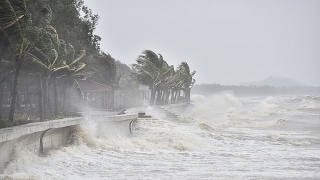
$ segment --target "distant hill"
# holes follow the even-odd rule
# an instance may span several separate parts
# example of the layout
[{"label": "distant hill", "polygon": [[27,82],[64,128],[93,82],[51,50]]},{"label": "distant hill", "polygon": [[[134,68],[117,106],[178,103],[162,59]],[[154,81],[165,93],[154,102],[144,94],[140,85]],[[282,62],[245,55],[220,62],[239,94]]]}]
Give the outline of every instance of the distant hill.
[{"label": "distant hill", "polygon": [[280,77],[277,77],[271,76],[261,81],[255,82],[245,83],[241,85],[249,86],[251,85],[260,86],[267,86],[284,87],[300,86],[304,86],[304,85],[292,79]]}]

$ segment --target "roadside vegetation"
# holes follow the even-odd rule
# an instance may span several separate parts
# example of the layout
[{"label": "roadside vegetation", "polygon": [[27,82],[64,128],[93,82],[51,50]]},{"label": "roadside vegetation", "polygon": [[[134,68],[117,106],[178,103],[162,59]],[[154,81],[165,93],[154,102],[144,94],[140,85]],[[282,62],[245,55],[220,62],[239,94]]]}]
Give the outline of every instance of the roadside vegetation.
[{"label": "roadside vegetation", "polygon": [[[193,77],[195,71],[191,72],[186,62],[181,63],[175,71],[173,65],[169,66],[162,56],[156,54],[150,50],[145,50],[138,58],[132,68],[116,60],[109,54],[100,49],[101,38],[93,32],[98,24],[99,16],[93,13],[91,9],[85,5],[83,0],[6,0],[0,2],[0,128],[31,122],[62,118],[72,116],[70,112],[75,111],[82,104],[83,96],[78,84],[79,80],[88,79],[109,87],[113,90],[119,90],[125,98],[134,97],[140,93],[139,84],[147,86],[151,92],[150,105],[186,102],[190,102],[190,89],[195,81]],[[72,96],[77,96],[79,101],[75,103],[70,101]]]},{"label": "roadside vegetation", "polygon": [[[195,82],[193,76],[196,72],[195,71],[191,72],[189,66],[185,61],[181,63],[176,70],[175,70],[173,65],[170,65],[166,62],[161,54],[157,54],[150,50],[145,50],[139,57],[136,61],[137,63],[133,65],[133,70],[135,71],[133,74],[134,78],[141,84],[148,86],[151,91],[150,101],[150,105],[160,105],[171,104],[190,101],[190,90]],[[184,95],[180,96],[182,92]]]}]

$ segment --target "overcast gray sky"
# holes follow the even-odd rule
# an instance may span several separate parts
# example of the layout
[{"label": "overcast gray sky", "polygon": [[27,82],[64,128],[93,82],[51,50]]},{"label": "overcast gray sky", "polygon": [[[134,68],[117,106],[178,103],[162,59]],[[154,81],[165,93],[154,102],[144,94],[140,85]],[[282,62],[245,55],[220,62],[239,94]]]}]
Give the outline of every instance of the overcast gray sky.
[{"label": "overcast gray sky", "polygon": [[85,2],[93,11],[100,16],[99,25],[94,33],[102,37],[101,48],[104,52],[108,52],[116,59],[127,64],[133,64],[143,50],[148,49],[163,55],[165,60],[176,67],[182,61],[187,61],[191,69],[197,71],[195,77],[198,83],[240,84],[241,83],[262,80],[272,75],[294,79],[306,85],[320,86],[320,0],[85,0]]}]

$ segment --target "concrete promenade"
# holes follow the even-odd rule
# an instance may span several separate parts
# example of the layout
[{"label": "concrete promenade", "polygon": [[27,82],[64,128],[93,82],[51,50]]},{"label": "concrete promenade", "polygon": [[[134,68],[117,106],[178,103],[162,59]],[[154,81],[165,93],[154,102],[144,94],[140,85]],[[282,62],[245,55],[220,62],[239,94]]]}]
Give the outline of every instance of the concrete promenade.
[{"label": "concrete promenade", "polygon": [[58,120],[54,120],[42,122],[32,123],[24,125],[13,127],[8,128],[0,129],[0,173],[3,173],[3,170],[8,162],[11,160],[14,155],[14,152],[21,149],[28,150],[40,155],[42,153],[48,150],[64,146],[69,143],[70,137],[77,129],[81,124],[90,123],[97,123],[97,128],[105,128],[99,130],[104,131],[108,131],[108,124],[113,124],[112,128],[116,127],[120,131],[123,133],[130,134],[131,131],[132,121],[138,118],[138,114],[133,111],[131,114],[115,115],[111,115],[107,113],[100,112],[92,113],[85,117],[69,118]]},{"label": "concrete promenade", "polygon": [[147,107],[134,108],[125,110],[122,115],[115,115],[116,112],[98,111],[94,111],[87,113],[84,117],[68,118],[58,120],[54,120],[42,122],[32,123],[14,127],[0,129],[0,173],[2,173],[8,162],[10,162],[14,156],[15,152],[23,149],[39,155],[49,150],[65,146],[70,142],[70,138],[73,133],[77,131],[80,126],[92,123],[96,124],[97,130],[96,128],[97,133],[101,132],[116,131],[126,135],[129,135],[132,131],[133,124],[138,117],[138,113],[147,113],[155,117],[159,117],[164,116],[177,118],[185,109],[187,104],[171,104],[173,105],[158,106],[154,106],[149,113]]}]

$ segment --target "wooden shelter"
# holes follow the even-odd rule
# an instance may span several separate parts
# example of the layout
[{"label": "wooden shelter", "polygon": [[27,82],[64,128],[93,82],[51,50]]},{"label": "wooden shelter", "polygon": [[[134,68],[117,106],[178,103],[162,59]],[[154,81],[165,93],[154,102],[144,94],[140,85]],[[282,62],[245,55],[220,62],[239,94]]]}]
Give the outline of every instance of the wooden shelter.
[{"label": "wooden shelter", "polygon": [[85,104],[93,108],[100,109],[114,109],[114,90],[110,87],[88,79],[84,80],[78,80],[79,87],[83,97]]}]

